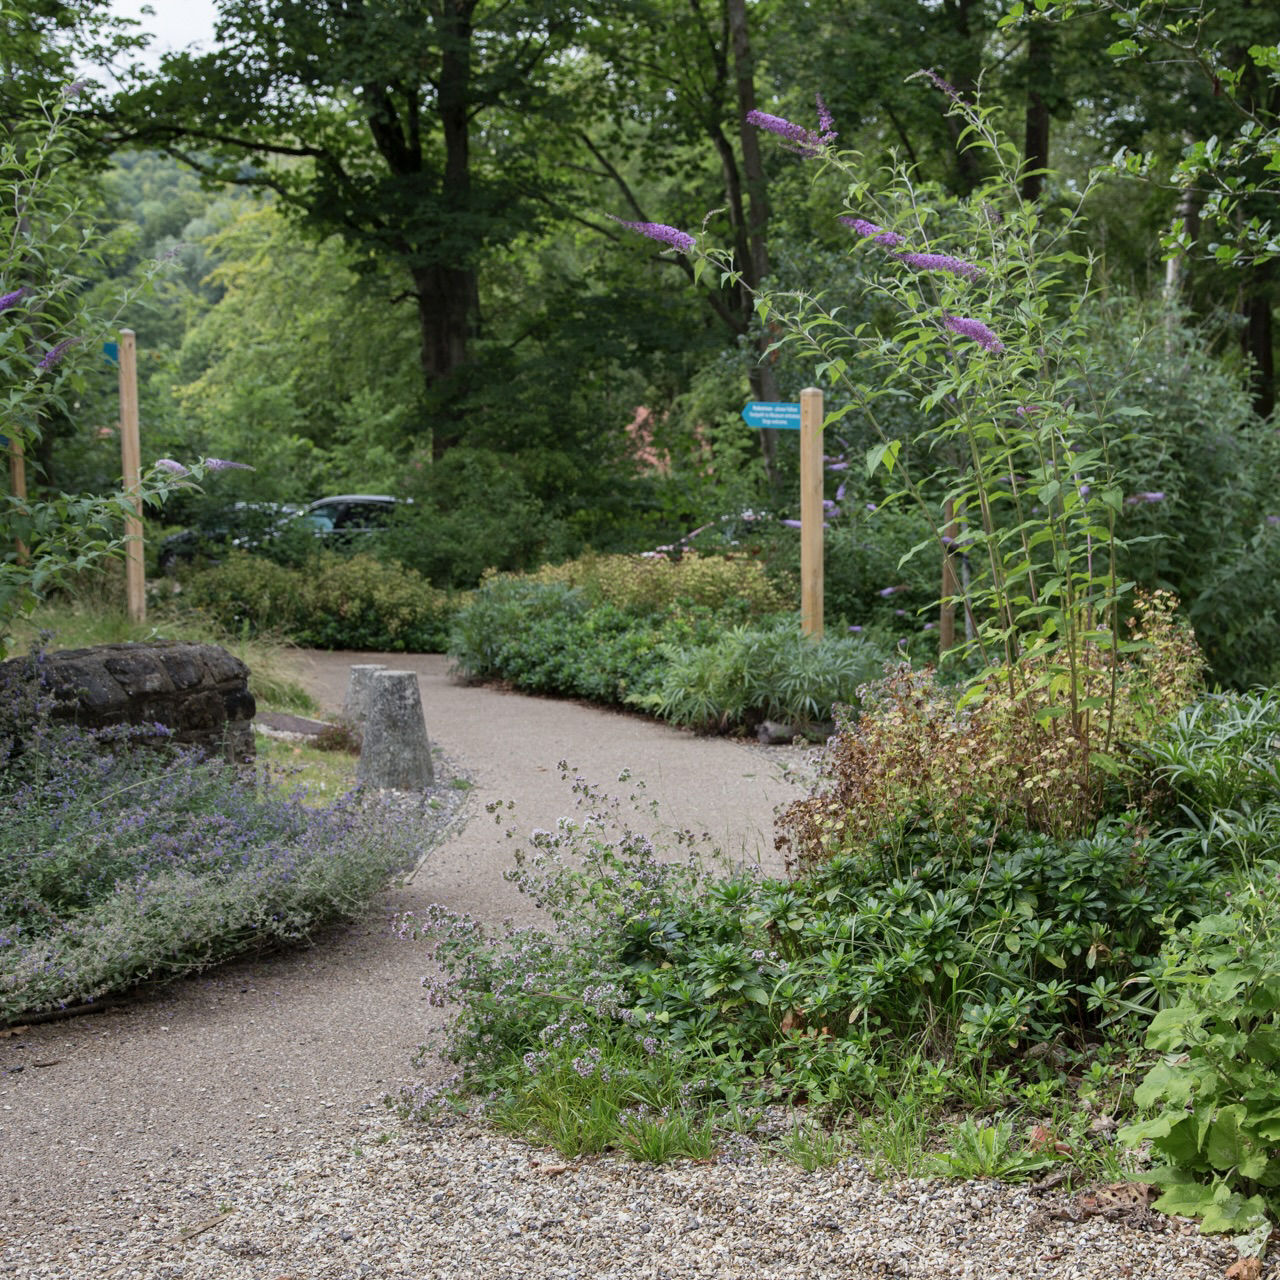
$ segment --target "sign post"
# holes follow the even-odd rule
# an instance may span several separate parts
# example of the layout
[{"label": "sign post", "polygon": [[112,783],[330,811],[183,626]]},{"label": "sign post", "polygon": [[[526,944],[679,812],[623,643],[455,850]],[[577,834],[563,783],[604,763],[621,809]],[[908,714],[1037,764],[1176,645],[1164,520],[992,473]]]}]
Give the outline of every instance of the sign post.
[{"label": "sign post", "polygon": [[796,430],[800,432],[801,521],[801,604],[802,628],[806,635],[821,639],[824,629],[824,505],[824,483],[822,437],[824,414],[822,390],[807,388],[801,392],[800,402],[750,402],[742,412],[743,421],[754,428]]},{"label": "sign post", "polygon": [[141,517],[142,507],[140,492],[140,453],[135,332],[129,329],[121,329],[119,346],[119,384],[122,472],[124,487],[131,495],[135,515],[125,517],[126,553],[126,600],[128,618],[134,622],[146,621],[144,549]]},{"label": "sign post", "polygon": [[802,630],[811,637],[819,640],[824,634],[824,482],[822,441],[823,413],[823,392],[811,387],[801,391],[800,460],[801,502],[801,592]]},{"label": "sign post", "polygon": [[[9,450],[10,480],[10,491],[13,497],[25,503],[27,492],[24,447],[21,439],[15,436],[5,441]],[[17,563],[23,565],[27,563],[28,557],[27,546],[19,539],[16,544]]]}]

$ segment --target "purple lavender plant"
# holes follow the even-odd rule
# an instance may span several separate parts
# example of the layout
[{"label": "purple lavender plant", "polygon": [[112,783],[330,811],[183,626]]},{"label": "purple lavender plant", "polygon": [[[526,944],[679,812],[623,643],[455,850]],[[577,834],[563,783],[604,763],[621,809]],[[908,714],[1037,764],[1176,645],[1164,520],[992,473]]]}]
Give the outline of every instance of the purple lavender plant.
[{"label": "purple lavender plant", "polygon": [[612,215],[607,215],[622,226],[687,254],[692,253],[696,247],[696,242],[693,236],[676,228],[663,224],[649,222],[627,221]]},{"label": "purple lavender plant", "polygon": [[1004,345],[992,330],[984,323],[976,319],[945,314],[943,321],[944,327],[952,332],[976,342],[985,350],[996,353],[1004,351]]}]

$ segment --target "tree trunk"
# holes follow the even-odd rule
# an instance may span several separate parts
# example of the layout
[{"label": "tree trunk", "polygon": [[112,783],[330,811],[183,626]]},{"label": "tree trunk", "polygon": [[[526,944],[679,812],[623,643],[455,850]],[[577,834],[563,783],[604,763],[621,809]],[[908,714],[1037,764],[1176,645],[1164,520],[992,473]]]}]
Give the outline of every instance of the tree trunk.
[{"label": "tree trunk", "polygon": [[[415,270],[412,274],[420,332],[420,365],[426,390],[429,396],[446,389],[448,380],[466,362],[473,301],[476,289],[475,271],[468,269],[454,269],[435,266]],[[433,433],[432,452],[436,460],[461,441],[462,423],[455,423],[446,428],[438,425]]]},{"label": "tree trunk", "polygon": [[1044,92],[1048,89],[1053,73],[1053,31],[1047,22],[1037,21],[1030,24],[1026,68],[1026,95],[1024,149],[1025,172],[1021,185],[1021,197],[1028,202],[1035,202],[1043,191],[1044,175],[1038,171],[1048,168],[1051,118]]}]

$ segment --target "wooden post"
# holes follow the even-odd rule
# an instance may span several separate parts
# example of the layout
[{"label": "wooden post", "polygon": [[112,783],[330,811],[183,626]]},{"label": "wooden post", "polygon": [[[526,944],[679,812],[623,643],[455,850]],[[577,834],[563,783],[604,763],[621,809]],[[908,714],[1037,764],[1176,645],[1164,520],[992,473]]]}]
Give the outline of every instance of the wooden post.
[{"label": "wooden post", "polygon": [[944,505],[941,592],[941,599],[939,623],[939,655],[945,655],[955,644],[955,600],[958,594],[959,586],[955,569],[953,548],[958,534],[958,525],[955,519],[953,501],[948,499]]},{"label": "wooden post", "polygon": [[[10,461],[10,487],[12,496],[25,502],[27,493],[24,447],[21,439],[15,436],[9,439]],[[16,544],[17,563],[22,565],[28,562],[28,549],[22,541],[18,540]]]},{"label": "wooden post", "polygon": [[120,332],[119,355],[119,383],[121,446],[123,483],[126,491],[131,492],[135,514],[125,518],[126,552],[126,597],[128,618],[134,622],[144,622],[146,610],[145,597],[144,549],[141,517],[142,505],[140,493],[140,453],[135,332],[123,328]]},{"label": "wooden post", "polygon": [[800,395],[801,417],[800,458],[801,505],[801,599],[802,627],[805,634],[816,639],[822,637],[824,629],[824,612],[823,545],[824,539],[823,392],[816,388],[805,388]]}]

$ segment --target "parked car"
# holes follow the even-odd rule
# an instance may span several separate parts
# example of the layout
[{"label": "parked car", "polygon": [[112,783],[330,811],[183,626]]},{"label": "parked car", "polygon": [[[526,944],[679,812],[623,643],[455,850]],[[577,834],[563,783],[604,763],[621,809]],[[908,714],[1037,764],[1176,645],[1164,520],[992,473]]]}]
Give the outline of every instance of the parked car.
[{"label": "parked car", "polygon": [[301,520],[319,537],[327,543],[346,543],[360,537],[380,531],[390,524],[400,500],[387,495],[348,494],[324,498],[310,504],[301,515]]},{"label": "parked car", "polygon": [[159,543],[156,562],[161,573],[172,575],[179,567],[201,561],[212,564],[220,561],[231,547],[251,547],[270,537],[284,525],[301,514],[303,509],[295,504],[239,501],[211,512],[195,526],[170,535]]}]

